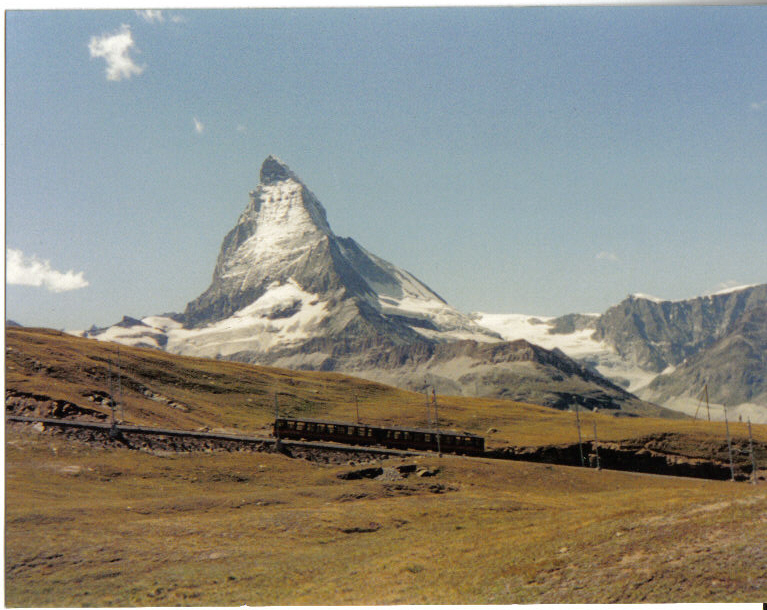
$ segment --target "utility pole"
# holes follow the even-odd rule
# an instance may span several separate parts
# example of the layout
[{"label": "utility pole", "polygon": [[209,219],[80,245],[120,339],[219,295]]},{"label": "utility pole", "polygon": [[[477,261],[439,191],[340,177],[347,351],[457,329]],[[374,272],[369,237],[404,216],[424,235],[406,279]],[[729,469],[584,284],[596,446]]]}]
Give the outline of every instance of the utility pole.
[{"label": "utility pole", "polygon": [[108,361],[108,386],[109,402],[111,410],[112,422],[113,429],[115,425],[115,412],[114,401],[112,396],[113,390],[112,380],[111,357]]},{"label": "utility pole", "polygon": [[579,406],[577,402],[575,403],[576,413],[576,422],[578,433],[578,439],[579,451],[581,467],[584,467],[585,463],[584,462],[584,458],[582,446],[582,441],[580,421],[579,414]]},{"label": "utility pole", "polygon": [[694,422],[697,418],[697,416],[703,400],[705,396],[707,411],[708,421],[711,421],[709,400],[707,388],[707,383],[704,383],[704,387],[699,396],[699,401],[694,418]]},{"label": "utility pole", "polygon": [[120,423],[124,422],[124,412],[122,392],[121,379],[121,370],[120,349],[118,344],[117,351],[117,357],[118,379],[118,403],[120,407]]},{"label": "utility pole", "polygon": [[356,393],[355,392],[354,399],[355,397],[355,401],[357,424],[361,423],[360,422],[359,411],[358,397]]},{"label": "utility pole", "polygon": [[730,469],[731,473],[731,481],[735,481],[734,470],[731,441],[729,431],[729,427],[726,409],[726,406],[723,406],[723,408],[725,419],[727,439]]},{"label": "utility pole", "polygon": [[437,406],[436,391],[433,385],[432,388],[432,393],[434,409],[435,419],[437,444],[439,457],[442,457],[441,446],[441,439],[439,431],[439,423],[437,411]]},{"label": "utility pole", "polygon": [[280,430],[278,422],[279,416],[278,394],[275,391],[274,396],[275,422],[274,431],[275,429],[275,452],[279,452],[281,450],[280,435]]},{"label": "utility pole", "polygon": [[749,444],[749,449],[750,457],[752,465],[752,484],[757,485],[757,466],[753,448],[753,443],[751,427],[750,416],[748,420]]},{"label": "utility pole", "polygon": [[594,445],[596,456],[596,469],[601,471],[601,467],[598,449],[597,428],[596,421],[595,419],[593,423],[594,439]]}]

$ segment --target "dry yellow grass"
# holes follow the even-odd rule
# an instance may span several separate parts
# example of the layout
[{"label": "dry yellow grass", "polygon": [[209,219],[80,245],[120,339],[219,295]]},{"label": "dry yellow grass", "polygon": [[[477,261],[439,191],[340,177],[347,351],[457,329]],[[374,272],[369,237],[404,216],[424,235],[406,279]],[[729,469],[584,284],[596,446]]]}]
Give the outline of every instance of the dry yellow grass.
[{"label": "dry yellow grass", "polygon": [[[569,602],[759,601],[767,589],[767,490],[765,486],[631,474],[528,463],[436,456],[419,458],[421,464],[441,468],[435,477],[397,480],[340,480],[337,475],[355,466],[320,466],[280,455],[240,453],[199,453],[156,455],[124,449],[101,449],[17,425],[6,427],[6,606],[110,606],[338,604],[471,604]],[[168,355],[158,351],[122,347],[125,418],[132,423],[194,429],[202,427],[254,434],[266,433],[273,418],[273,395],[278,392],[283,412],[346,420],[356,419],[355,394],[363,421],[419,426],[427,424],[424,396],[336,374],[299,372]],[[116,361],[116,346],[47,331],[7,330],[6,383],[10,391],[47,396],[108,414],[106,407],[87,401],[86,393],[107,390],[107,358]],[[576,442],[574,414],[508,401],[439,396],[442,425],[486,435],[490,446]],[[583,413],[584,437],[589,439],[592,421],[597,421],[601,440],[632,438],[658,432],[687,433],[691,443],[724,438],[724,424],[625,417]],[[755,439],[767,442],[767,426],[753,426]],[[745,437],[745,425],[731,424],[733,436]]]},{"label": "dry yellow grass", "polygon": [[[278,393],[281,413],[352,421],[356,420],[356,395],[361,419],[372,423],[427,426],[426,396],[335,373],[306,372],[171,355],[161,351],[121,346],[120,350],[125,418],[129,423],[190,429],[207,428],[254,434],[267,433],[274,418],[274,393]],[[6,387],[69,401],[109,414],[109,409],[88,402],[83,394],[92,390],[108,391],[108,360],[117,363],[117,346],[44,329],[7,329]],[[438,396],[440,423],[445,427],[485,435],[489,448],[507,445],[526,446],[577,442],[576,414],[508,400]],[[583,439],[592,439],[593,421],[597,421],[599,440],[618,440],[662,432],[674,432],[705,439],[725,439],[725,423],[654,418],[617,418],[608,413],[581,413]],[[746,423],[730,422],[731,436],[747,439]],[[183,409],[169,407],[166,402],[151,399],[142,393],[143,388],[182,405]],[[767,443],[767,425],[753,425],[754,439]]]},{"label": "dry yellow grass", "polygon": [[457,457],[421,457],[420,464],[441,469],[436,476],[395,480],[341,480],[336,476],[357,466],[320,466],[274,454],[204,453],[158,456],[121,449],[98,449],[25,429],[7,428],[6,451],[6,606],[45,606],[443,604],[758,601],[767,593],[767,489],[761,486]]}]

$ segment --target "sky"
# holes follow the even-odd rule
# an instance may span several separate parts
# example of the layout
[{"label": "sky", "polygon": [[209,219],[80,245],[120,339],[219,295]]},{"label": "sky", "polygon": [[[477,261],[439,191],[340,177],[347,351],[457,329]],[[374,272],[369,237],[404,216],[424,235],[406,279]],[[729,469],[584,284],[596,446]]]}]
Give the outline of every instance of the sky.
[{"label": "sky", "polygon": [[633,7],[443,8],[8,11],[5,32],[5,175],[6,317],[22,324],[73,330],[112,324],[123,318],[181,311],[209,285],[221,243],[248,202],[248,192],[258,185],[260,164],[271,153],[285,161],[324,205],[333,231],[415,275],[459,310],[546,315],[603,311],[634,292],[678,301],[735,285],[767,282],[767,7],[637,6]]}]

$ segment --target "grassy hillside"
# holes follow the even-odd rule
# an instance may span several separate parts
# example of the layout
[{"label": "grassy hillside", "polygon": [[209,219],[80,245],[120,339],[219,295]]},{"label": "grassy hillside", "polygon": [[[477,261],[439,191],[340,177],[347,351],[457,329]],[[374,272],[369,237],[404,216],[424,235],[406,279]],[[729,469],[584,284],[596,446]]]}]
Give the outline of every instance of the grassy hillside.
[{"label": "grassy hillside", "polygon": [[759,601],[766,595],[767,487],[744,484],[653,476],[517,462],[437,456],[419,458],[420,465],[439,470],[435,476],[398,478],[392,467],[404,462],[387,461],[382,479],[342,480],[337,476],[360,466],[344,465],[322,466],[273,454],[193,453],[158,456],[124,449],[101,449],[11,426],[6,436],[6,606],[97,606],[399,604],[444,604]]},{"label": "grassy hillside", "polygon": [[[278,394],[280,413],[355,421],[358,406],[362,422],[425,427],[429,419],[424,395],[335,373],[304,372],[213,360],[178,356],[155,350],[120,346],[119,351],[124,419],[128,423],[194,429],[205,428],[266,435],[274,417],[274,393]],[[109,392],[109,360],[111,364],[113,395],[117,398],[118,345],[75,337],[55,331],[40,329],[6,328],[6,390],[67,402],[108,416],[110,407],[88,399],[89,395]],[[577,442],[576,414],[502,399],[484,399],[438,395],[440,425],[444,427],[485,435],[488,447],[536,445]],[[673,432],[707,439],[725,439],[725,423],[653,418],[617,418],[609,413],[581,413],[583,438],[593,437],[593,421],[597,422],[599,440],[618,440],[662,432]],[[729,426],[733,437],[747,438],[746,424],[734,422]],[[767,441],[767,426],[753,426],[755,440]]]},{"label": "grassy hillside", "polygon": [[[366,464],[322,465],[277,454],[226,452],[154,453],[89,445],[19,424],[6,425],[5,588],[6,606],[342,605],[756,601],[766,598],[767,486],[655,476],[521,462],[434,456],[379,462],[384,475],[376,479],[339,479]],[[355,394],[363,421],[424,426],[427,422],[424,396],[336,374],[301,372],[174,356],[158,351],[120,347],[125,420],[139,424],[266,434],[273,415],[275,391],[283,412],[349,420],[356,418]],[[117,346],[43,330],[9,328],[6,332],[6,411],[46,414],[63,409],[72,417],[109,416],[110,408],[101,398],[108,390],[109,360],[117,364]],[[439,396],[441,425],[487,435],[489,446],[539,445],[577,441],[574,414],[508,401]],[[584,437],[597,420],[601,440],[631,438],[651,433],[680,432],[692,444],[724,439],[724,424],[583,413]],[[402,475],[395,468],[404,464],[425,467],[432,476]],[[756,439],[767,440],[766,426],[753,426]],[[732,424],[734,435],[745,435],[745,425]]]}]

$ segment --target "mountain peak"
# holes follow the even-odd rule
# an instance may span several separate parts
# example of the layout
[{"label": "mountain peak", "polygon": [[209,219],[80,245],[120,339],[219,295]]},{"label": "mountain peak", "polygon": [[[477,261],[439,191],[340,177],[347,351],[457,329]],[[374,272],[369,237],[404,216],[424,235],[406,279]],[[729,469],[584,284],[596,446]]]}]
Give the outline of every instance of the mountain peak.
[{"label": "mountain peak", "polygon": [[300,182],[296,175],[290,169],[286,164],[274,155],[269,155],[263,162],[260,172],[260,182],[263,186],[290,179]]}]

